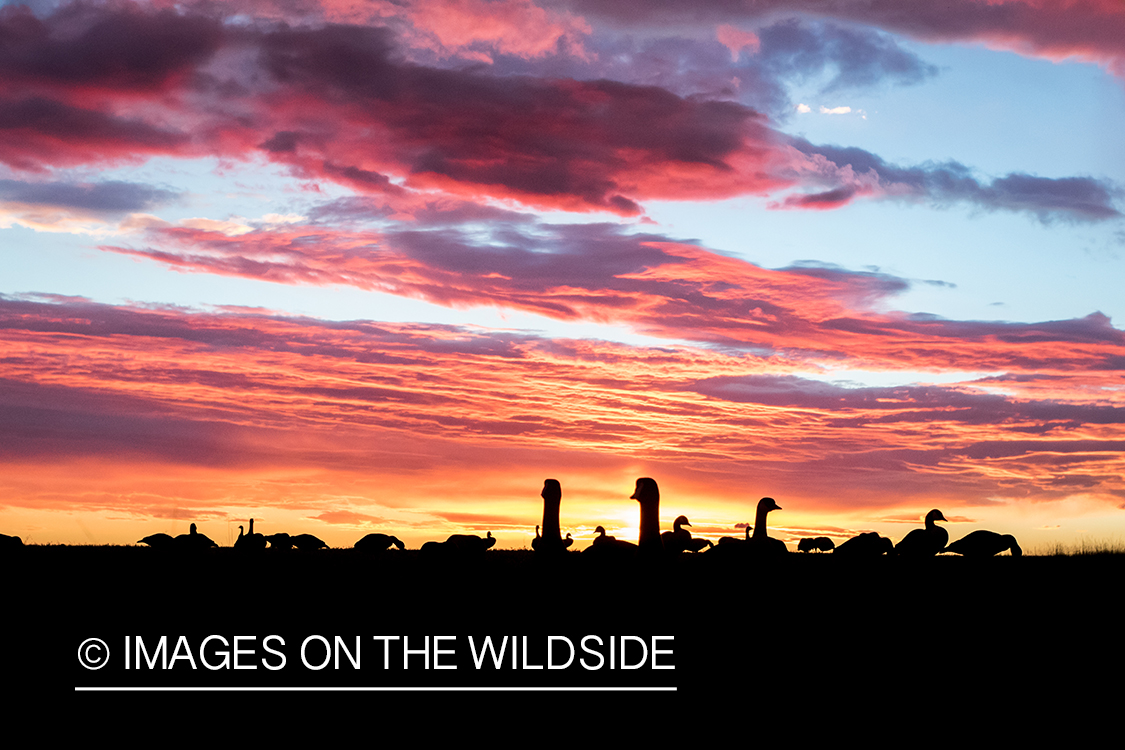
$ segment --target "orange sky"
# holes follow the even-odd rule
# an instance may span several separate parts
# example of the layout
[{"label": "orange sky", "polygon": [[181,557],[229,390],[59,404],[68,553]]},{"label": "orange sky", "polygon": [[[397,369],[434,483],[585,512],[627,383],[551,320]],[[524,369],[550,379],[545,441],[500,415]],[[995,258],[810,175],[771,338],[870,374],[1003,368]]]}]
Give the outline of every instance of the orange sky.
[{"label": "orange sky", "polygon": [[[1035,379],[849,390],[796,376],[784,360],[682,347],[650,348],[434,325],[323,322],[248,311],[217,313],[105,306],[73,299],[3,301],[2,363],[8,419],[2,485],[5,531],[41,543],[130,543],[155,531],[181,533],[192,520],[216,540],[227,544],[251,515],[259,531],[313,532],[334,546],[347,546],[373,530],[395,533],[413,547],[454,532],[492,530],[501,547],[525,547],[542,512],[538,492],[547,476],[563,482],[562,527],[582,542],[599,523],[624,538],[635,538],[637,507],[629,498],[636,476],[653,476],[662,487],[662,521],[687,514],[697,535],[736,535],[760,496],[775,496],[785,510],[770,516],[776,533],[792,543],[807,534],[844,536],[873,528],[897,539],[931,507],[941,507],[951,522],[951,535],[983,526],[1020,533],[1025,547],[1088,534],[1118,534],[1114,513],[1125,488],[1125,434],[1112,418],[1122,408],[1084,396],[1081,374],[1065,400]],[[1065,508],[1066,528],[1051,528]]]}]

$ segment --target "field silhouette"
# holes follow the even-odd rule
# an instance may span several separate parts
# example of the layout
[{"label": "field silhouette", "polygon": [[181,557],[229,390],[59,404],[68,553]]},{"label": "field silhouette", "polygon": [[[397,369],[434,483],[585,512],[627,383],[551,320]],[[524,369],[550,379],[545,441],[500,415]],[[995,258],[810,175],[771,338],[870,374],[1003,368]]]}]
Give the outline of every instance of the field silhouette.
[{"label": "field silhouette", "polygon": [[75,667],[76,685],[365,685],[677,687],[677,693],[707,700],[732,674],[743,692],[831,690],[843,701],[857,699],[846,691],[862,688],[891,699],[896,691],[961,695],[1023,690],[1026,678],[1045,685],[1076,679],[1120,662],[1117,606],[1125,555],[1081,556],[848,560],[820,554],[736,560],[689,553],[660,559],[597,560],[572,552],[545,557],[528,550],[495,550],[452,565],[395,548],[375,555],[352,549],[266,551],[248,556],[226,547],[183,556],[145,547],[28,546],[19,551],[22,595],[42,602],[45,594],[76,642],[100,634],[115,645],[125,636],[142,636],[150,646],[158,638],[280,634],[291,645],[310,635],[362,639],[369,654],[373,635],[527,637],[533,645],[553,635],[578,641],[584,636],[674,636],[673,670],[483,670],[462,668],[443,672],[420,669],[383,673],[345,669],[299,670],[293,658],[284,670],[88,671]]}]

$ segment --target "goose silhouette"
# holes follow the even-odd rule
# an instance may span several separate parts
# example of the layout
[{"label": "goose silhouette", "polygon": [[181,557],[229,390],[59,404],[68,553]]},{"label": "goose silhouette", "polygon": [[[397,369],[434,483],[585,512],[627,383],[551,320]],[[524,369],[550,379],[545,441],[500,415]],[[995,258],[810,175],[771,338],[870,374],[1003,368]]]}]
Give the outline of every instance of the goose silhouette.
[{"label": "goose silhouette", "polygon": [[277,549],[288,550],[292,548],[293,544],[291,536],[288,533],[281,532],[263,537],[269,544],[269,549]]},{"label": "goose silhouette", "polygon": [[290,537],[290,543],[299,550],[306,551],[313,551],[329,547],[326,543],[314,535],[308,534],[301,534]]},{"label": "goose silhouette", "polygon": [[639,551],[645,554],[655,554],[663,551],[663,544],[659,527],[659,491],[656,481],[648,477],[637,479],[635,490],[631,498],[638,501],[640,508],[640,519],[638,545]]},{"label": "goose silhouette", "polygon": [[637,552],[638,548],[636,544],[607,535],[605,528],[599,525],[595,529],[596,534],[591,544],[582,552],[596,559],[623,559],[633,557]]},{"label": "goose silhouette", "polygon": [[423,544],[420,550],[422,557],[435,561],[471,560],[482,558],[486,550],[495,545],[496,541],[489,530],[484,538],[475,535],[463,534],[450,535],[444,542],[430,541]]},{"label": "goose silhouette", "polygon": [[943,551],[948,541],[948,532],[943,528],[936,526],[936,521],[947,521],[939,509],[933,509],[925,516],[925,527],[921,529],[914,529],[894,547],[895,555],[912,558],[931,557]]},{"label": "goose silhouette", "polygon": [[798,544],[798,552],[807,552],[818,551],[825,552],[832,551],[836,545],[830,538],[823,536],[818,537],[801,539]]},{"label": "goose silhouette", "polygon": [[189,533],[177,535],[173,540],[177,549],[192,551],[203,550],[219,546],[205,535],[198,533],[196,523],[191,523],[189,529]]},{"label": "goose silhouette", "polygon": [[147,536],[138,541],[137,544],[145,544],[152,548],[161,549],[171,549],[177,545],[173,537],[165,533],[159,533]]},{"label": "goose silhouette", "polygon": [[687,517],[682,515],[676,518],[673,523],[673,530],[669,532],[662,532],[661,537],[665,552],[678,553],[687,551],[696,552],[714,546],[710,540],[693,538],[690,532],[684,526],[691,526]]},{"label": "goose silhouette", "polygon": [[249,532],[243,535],[243,526],[239,525],[240,533],[234,544],[234,548],[246,551],[265,550],[267,542],[265,537],[259,533],[255,533],[253,529],[254,520],[252,517],[249,521]]},{"label": "goose silhouette", "polygon": [[842,543],[834,549],[833,555],[854,559],[879,557],[886,554],[894,554],[894,544],[889,538],[880,536],[877,532],[865,532]]},{"label": "goose silhouette", "polygon": [[762,497],[757,506],[753,533],[744,544],[749,553],[755,556],[766,557],[782,556],[788,554],[788,548],[782,540],[769,537],[767,533],[767,516],[769,512],[782,509],[772,497]]},{"label": "goose silhouette", "polygon": [[719,545],[739,545],[745,542],[749,541],[752,528],[751,524],[746,524],[745,529],[745,537],[733,537],[725,536],[720,538],[718,542]]},{"label": "goose silhouette", "polygon": [[540,536],[540,526],[536,525],[536,533],[531,545],[536,552],[550,554],[561,552],[570,547],[573,541],[568,533],[566,540],[562,538],[560,525],[561,485],[556,479],[545,479],[541,495],[543,501],[542,534]]},{"label": "goose silhouette", "polygon": [[995,532],[983,530],[977,530],[950,544],[946,547],[946,551],[953,552],[968,557],[990,557],[1010,549],[1011,556],[1022,556],[1022,551],[1013,535],[1002,535]]},{"label": "goose silhouette", "polygon": [[353,545],[354,548],[363,552],[370,553],[382,552],[389,549],[392,545],[396,547],[401,551],[406,549],[404,543],[396,537],[381,533],[371,533],[362,538]]}]

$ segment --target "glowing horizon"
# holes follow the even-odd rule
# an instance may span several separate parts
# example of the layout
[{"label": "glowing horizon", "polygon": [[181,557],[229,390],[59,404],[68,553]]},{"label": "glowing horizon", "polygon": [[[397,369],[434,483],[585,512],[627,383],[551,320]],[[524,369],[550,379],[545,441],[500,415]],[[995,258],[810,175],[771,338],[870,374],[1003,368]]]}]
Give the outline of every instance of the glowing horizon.
[{"label": "glowing horizon", "polygon": [[[381,530],[416,546],[452,533],[494,533],[500,549],[528,547],[540,518],[543,478],[563,482],[562,527],[584,546],[597,526],[636,539],[635,478],[650,475],[661,485],[661,527],[685,514],[702,537],[738,536],[762,495],[778,499],[770,533],[787,540],[876,530],[897,540],[935,506],[946,513],[951,540],[980,527],[1016,534],[1025,550],[1125,533],[1125,267],[1125,151],[1112,124],[1125,114],[1125,10],[1110,1],[1052,2],[959,0],[952,4],[776,2],[726,6],[561,0],[418,0],[412,3],[238,0],[222,4],[5,2],[0,16],[0,234],[5,241],[0,299],[0,531],[37,543],[130,544],[153,532],[181,533],[190,522],[224,545],[251,516],[260,532],[310,532],[339,547]],[[962,75],[971,60],[1007,77],[1001,90],[981,81],[953,96],[941,81]],[[979,130],[918,117],[922,109],[980,121]],[[1071,103],[1051,108],[1044,88]]]}]

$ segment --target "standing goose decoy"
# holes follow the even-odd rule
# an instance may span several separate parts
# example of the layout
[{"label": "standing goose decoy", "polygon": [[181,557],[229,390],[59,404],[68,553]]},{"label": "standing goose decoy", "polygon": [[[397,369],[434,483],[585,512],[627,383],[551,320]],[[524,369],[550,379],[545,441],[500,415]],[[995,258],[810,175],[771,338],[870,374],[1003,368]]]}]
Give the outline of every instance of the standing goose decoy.
[{"label": "standing goose decoy", "polygon": [[788,548],[782,540],[769,537],[767,533],[767,516],[769,512],[782,509],[772,497],[764,497],[758,502],[753,533],[745,543],[750,554],[757,556],[772,557],[788,554]]},{"label": "standing goose decoy", "polygon": [[710,540],[693,538],[691,534],[684,526],[692,526],[686,516],[680,515],[673,521],[673,530],[669,532],[662,532],[661,537],[665,552],[676,553],[688,551],[695,552],[714,545]]},{"label": "standing goose decoy", "polygon": [[552,554],[564,551],[572,544],[569,533],[566,541],[562,538],[560,523],[561,486],[557,479],[545,479],[541,495],[543,500],[542,535],[539,534],[540,526],[536,526],[536,534],[531,544],[532,548],[538,553]]},{"label": "standing goose decoy", "polygon": [[368,553],[375,553],[387,550],[393,545],[401,551],[406,549],[404,543],[395,536],[379,533],[373,533],[367,535],[353,545],[355,549]]},{"label": "standing goose decoy", "polygon": [[650,478],[639,478],[636,482],[635,490],[631,498],[637,500],[640,506],[640,517],[638,547],[639,551],[645,555],[663,552],[663,544],[659,527],[659,491],[656,481]]},{"label": "standing goose decoy", "polygon": [[1013,535],[1002,535],[998,533],[984,530],[977,530],[950,544],[946,547],[946,551],[953,552],[968,557],[990,557],[1010,549],[1011,556],[1022,556],[1022,551]]},{"label": "standing goose decoy", "polygon": [[249,521],[249,533],[243,534],[243,526],[239,525],[240,533],[234,544],[234,548],[244,551],[248,551],[265,550],[267,541],[261,533],[255,533],[253,529],[254,520],[252,517]]},{"label": "standing goose decoy", "polygon": [[847,540],[839,545],[832,553],[836,556],[842,556],[853,559],[861,559],[872,558],[894,553],[894,544],[889,538],[880,536],[877,532],[866,532]]},{"label": "standing goose decoy", "polygon": [[925,516],[925,529],[914,529],[894,547],[895,554],[899,556],[917,558],[934,556],[945,549],[948,542],[948,532],[943,528],[936,526],[936,521],[948,522],[939,509],[933,509]]}]

